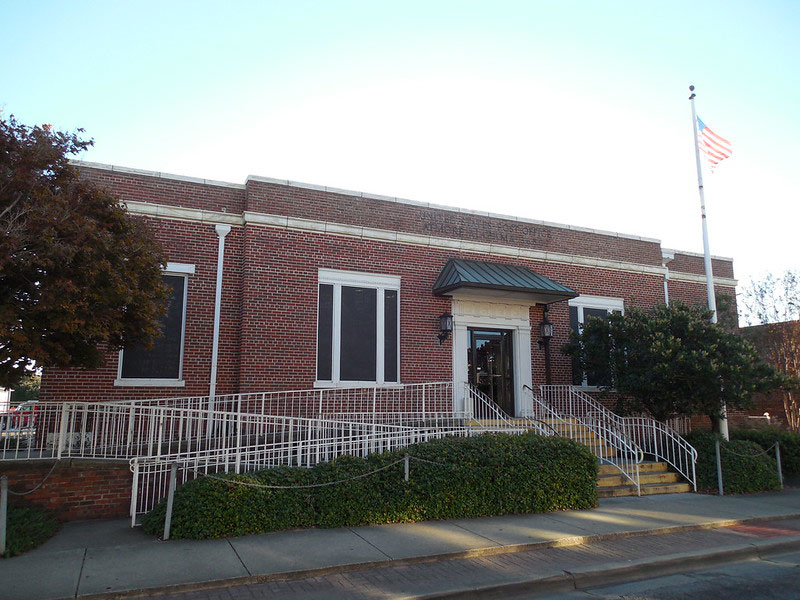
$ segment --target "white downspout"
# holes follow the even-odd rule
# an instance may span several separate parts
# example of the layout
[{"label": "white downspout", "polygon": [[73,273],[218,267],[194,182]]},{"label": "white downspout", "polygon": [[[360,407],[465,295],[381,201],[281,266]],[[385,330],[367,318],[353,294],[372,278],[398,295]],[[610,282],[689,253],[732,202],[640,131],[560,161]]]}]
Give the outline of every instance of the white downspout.
[{"label": "white downspout", "polygon": [[[209,412],[214,411],[214,402],[216,390],[217,370],[219,337],[221,304],[223,273],[225,238],[231,229],[230,225],[217,224],[214,229],[219,237],[218,244],[218,248],[214,316],[210,380],[209,389]],[[210,418],[208,423],[210,435],[211,423]]]},{"label": "white downspout", "polygon": [[662,265],[665,269],[664,276],[664,293],[665,305],[669,306],[670,303],[669,298],[669,278],[670,280],[669,269],[667,263],[671,262],[674,258],[674,252],[662,250]]}]

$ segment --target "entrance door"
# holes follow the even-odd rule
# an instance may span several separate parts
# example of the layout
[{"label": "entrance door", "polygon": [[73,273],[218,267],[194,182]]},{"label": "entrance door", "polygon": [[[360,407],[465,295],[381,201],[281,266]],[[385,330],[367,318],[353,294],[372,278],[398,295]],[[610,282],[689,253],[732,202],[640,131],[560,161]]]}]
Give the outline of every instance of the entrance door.
[{"label": "entrance door", "polygon": [[467,363],[468,367],[468,381],[493,400],[509,415],[515,416],[512,343],[512,331],[506,330],[478,329],[469,328],[468,333]]}]

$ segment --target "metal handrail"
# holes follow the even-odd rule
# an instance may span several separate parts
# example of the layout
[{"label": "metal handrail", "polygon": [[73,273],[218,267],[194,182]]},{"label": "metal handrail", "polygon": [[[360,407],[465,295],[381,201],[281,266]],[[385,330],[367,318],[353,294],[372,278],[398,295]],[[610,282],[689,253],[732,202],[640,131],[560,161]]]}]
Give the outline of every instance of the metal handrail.
[{"label": "metal handrail", "polygon": [[[534,429],[538,434],[548,436],[553,435],[543,424],[524,417],[516,418],[523,421],[522,425],[514,422],[511,417],[490,398],[470,383],[465,383],[465,412],[469,423],[480,429],[488,431],[517,431]],[[488,427],[484,421],[496,421],[495,425]]]},{"label": "metal handrail", "polygon": [[350,422],[332,422],[321,419],[299,424],[295,417],[283,422],[288,429],[272,441],[227,449],[215,448],[168,455],[131,458],[130,463],[133,479],[130,513],[133,526],[138,516],[148,511],[166,495],[170,464],[181,464],[182,483],[203,474],[225,472],[239,473],[285,465],[307,467],[345,455],[362,456],[394,450],[414,444],[448,436],[469,436],[472,430],[464,426],[447,429],[442,427],[420,428]]},{"label": "metal handrail", "polygon": [[[534,391],[530,386],[524,385],[523,390],[528,393],[534,412],[538,409],[540,413],[559,423],[559,435],[586,445],[598,459],[602,463],[614,466],[637,490],[637,495],[641,494],[640,472],[639,466],[644,456],[641,449],[604,423],[584,418],[560,414],[537,397]],[[600,444],[590,444],[585,441],[585,432],[591,433]],[[609,448],[613,450],[615,454],[613,458],[605,455]]]},{"label": "metal handrail", "polygon": [[692,484],[696,492],[696,472],[697,450],[688,443],[679,433],[669,426],[650,417],[623,417],[609,410],[593,398],[571,386],[540,386],[542,397],[563,410],[581,418],[594,418],[606,423],[608,427],[615,430],[638,446],[646,454],[651,455],[656,459],[667,463]]}]

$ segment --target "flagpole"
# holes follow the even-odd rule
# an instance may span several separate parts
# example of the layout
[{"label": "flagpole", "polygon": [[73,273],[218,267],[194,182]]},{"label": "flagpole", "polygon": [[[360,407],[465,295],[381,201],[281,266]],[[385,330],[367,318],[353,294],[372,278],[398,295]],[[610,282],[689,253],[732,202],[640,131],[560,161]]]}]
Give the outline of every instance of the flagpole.
[{"label": "flagpole", "polygon": [[[717,323],[717,311],[714,286],[712,265],[709,244],[706,211],[700,153],[698,142],[697,119],[694,100],[696,95],[694,91],[695,87],[690,84],[689,89],[691,93],[689,99],[691,105],[697,175],[701,209],[704,256],[708,308],[712,313],[711,324]],[[722,418],[720,422],[720,432],[725,440],[729,440],[726,405],[722,406]]]}]

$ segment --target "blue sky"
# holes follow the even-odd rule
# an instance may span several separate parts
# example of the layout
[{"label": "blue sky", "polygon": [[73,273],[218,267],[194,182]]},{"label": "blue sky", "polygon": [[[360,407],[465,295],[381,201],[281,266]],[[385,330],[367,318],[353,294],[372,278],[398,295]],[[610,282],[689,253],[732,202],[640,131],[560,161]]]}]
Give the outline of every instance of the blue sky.
[{"label": "blue sky", "polygon": [[666,247],[702,252],[702,243],[687,86],[697,85],[697,109],[707,125],[733,142],[734,154],[706,181],[711,253],[733,257],[739,280],[798,267],[795,241],[800,208],[797,141],[800,137],[800,34],[800,2],[535,2],[412,2],[14,2],[0,1],[0,109],[26,123],[51,123],[62,130],[82,127],[97,143],[82,159],[240,183],[250,173],[660,238]]}]

